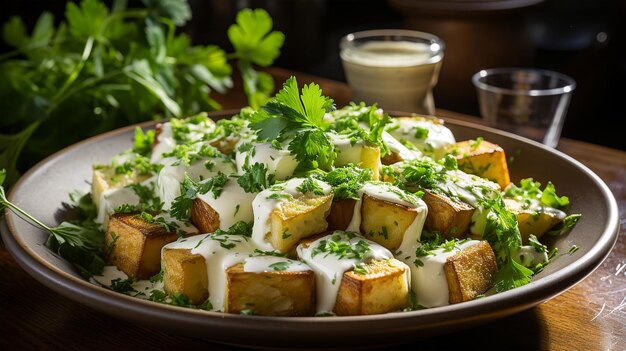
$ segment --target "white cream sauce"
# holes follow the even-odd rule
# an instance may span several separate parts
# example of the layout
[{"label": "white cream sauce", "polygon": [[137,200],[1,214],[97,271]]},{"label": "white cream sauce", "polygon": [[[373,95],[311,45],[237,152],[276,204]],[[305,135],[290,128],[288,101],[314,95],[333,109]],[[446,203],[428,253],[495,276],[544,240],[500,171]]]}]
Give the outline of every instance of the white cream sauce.
[{"label": "white cream sauce", "polygon": [[[125,204],[134,205],[138,205],[140,202],[140,198],[131,187],[123,187],[121,188],[115,188],[104,191],[100,197],[98,212],[98,216],[95,220],[96,223],[103,224],[105,230],[108,221],[108,217],[119,207]],[[153,187],[157,177],[152,177],[140,183],[142,186]]]},{"label": "white cream sauce", "polygon": [[[274,148],[272,144],[268,142],[261,143],[253,142],[254,147],[248,151],[236,153],[236,164],[238,174],[243,174],[246,167],[250,167],[256,163],[266,164],[268,170],[268,174],[273,174],[276,180],[284,180],[292,176],[298,164],[296,160],[285,146],[279,150]],[[242,144],[240,141],[239,146]]]},{"label": "white cream sauce", "polygon": [[[271,244],[264,239],[271,230],[271,215],[274,210],[279,209],[282,204],[293,198],[299,197],[303,195],[297,189],[307,178],[293,178],[285,182],[277,184],[257,194],[252,203],[252,208],[254,216],[254,221],[252,233],[252,240],[257,246],[263,250],[268,251],[274,250]],[[330,185],[322,181],[314,180],[321,188],[325,196],[330,193],[332,189]],[[281,194],[287,197],[273,198],[275,194]]]},{"label": "white cream sauce", "polygon": [[538,264],[548,262],[548,256],[546,252],[538,252],[534,247],[530,246],[521,246],[511,252],[513,259],[522,265],[526,267],[533,267]]},{"label": "white cream sauce", "polygon": [[[448,146],[454,144],[456,141],[452,132],[446,127],[429,119],[412,119],[400,118],[394,120],[392,127],[387,129],[392,136],[401,141],[405,140],[416,146],[423,153],[436,159],[443,157]],[[416,138],[416,130],[420,128],[428,130],[428,135],[424,138]]]},{"label": "white cream sauce", "polygon": [[303,262],[282,257],[268,256],[253,256],[245,259],[243,268],[244,272],[258,273],[282,271],[287,272],[300,272],[311,271],[311,268],[307,264]]},{"label": "white cream sauce", "polygon": [[[307,248],[303,245],[298,245],[297,250],[298,257],[304,261],[312,268],[315,273],[316,279],[316,289],[317,305],[316,309],[318,313],[329,312],[333,310],[344,273],[353,269],[356,265],[374,260],[388,259],[393,258],[392,253],[379,244],[359,236],[349,237],[347,233],[341,232],[335,232],[335,233],[325,236],[314,241]],[[319,247],[323,240],[331,241],[334,236],[339,236],[339,241],[346,242],[354,248],[359,241],[363,241],[368,244],[370,249],[365,254],[362,259],[352,258],[340,258],[338,255],[326,252],[320,252],[314,255],[314,250]]]},{"label": "white cream sauce", "polygon": [[[164,204],[162,209],[169,210],[173,201],[180,195],[180,185],[186,173],[193,181],[197,182],[203,179],[208,179],[215,176],[220,172],[229,175],[235,173],[235,166],[229,159],[221,157],[199,159],[188,166],[183,163],[177,157],[169,157],[162,159],[160,163],[164,165],[157,177],[157,182],[156,193]],[[210,162],[213,166],[208,169],[205,162]]]},{"label": "white cream sauce", "polygon": [[393,136],[387,132],[382,132],[382,139],[385,143],[389,149],[389,151],[393,154],[399,155],[402,160],[405,161],[422,158],[425,156],[418,150],[411,150],[404,145]]},{"label": "white cream sauce", "polygon": [[[360,228],[362,219],[361,210],[363,195],[366,194],[375,198],[393,203],[399,204],[407,207],[417,212],[416,217],[404,234],[403,239],[398,251],[410,250],[420,240],[421,234],[428,210],[427,206],[423,200],[413,196],[414,202],[408,201],[400,196],[404,192],[400,189],[388,183],[378,182],[370,182],[365,184],[359,191],[359,198],[355,204],[351,221],[345,231],[360,232]],[[411,196],[409,193],[405,196]]]},{"label": "white cream sauce", "polygon": [[362,156],[362,152],[366,144],[363,140],[357,140],[352,145],[352,141],[348,135],[343,135],[332,133],[327,133],[328,136],[334,145],[337,157],[333,165],[340,167],[349,164],[359,165],[363,161]]},{"label": "white cream sauce", "polygon": [[205,202],[219,214],[220,225],[220,229],[226,230],[239,221],[250,222],[254,219],[252,207],[252,203],[258,193],[247,193],[239,185],[235,178],[229,178],[225,184],[221,193],[216,199],[211,191],[205,194],[199,194],[197,198]]},{"label": "white cream sauce", "polygon": [[[449,305],[449,290],[447,281],[444,270],[444,265],[448,258],[475,244],[480,242],[476,240],[470,240],[460,244],[450,251],[446,253],[444,249],[433,250],[434,256],[430,255],[420,257],[416,257],[415,250],[419,246],[407,253],[408,255],[403,254],[402,260],[410,266],[412,279],[411,285],[416,295],[417,303],[428,308]],[[415,258],[423,262],[423,266],[418,267],[414,264]]]},{"label": "white cream sauce", "polygon": [[226,287],[226,269],[241,262],[253,254],[255,248],[247,237],[236,235],[227,235],[203,234],[181,239],[172,243],[165,245],[162,251],[169,249],[190,249],[192,254],[197,254],[202,256],[205,260],[207,271],[208,281],[209,299],[215,311],[224,311],[224,303]]}]

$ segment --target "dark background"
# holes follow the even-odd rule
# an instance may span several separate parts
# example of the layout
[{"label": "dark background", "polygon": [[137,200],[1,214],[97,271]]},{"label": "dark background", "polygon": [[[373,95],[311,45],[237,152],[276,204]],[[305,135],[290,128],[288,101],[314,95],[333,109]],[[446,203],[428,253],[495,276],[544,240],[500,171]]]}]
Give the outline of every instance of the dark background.
[{"label": "dark background", "polygon": [[[269,11],[274,20],[275,28],[284,32],[286,39],[281,55],[274,65],[337,80],[345,81],[338,53],[338,43],[342,36],[352,31],[386,28],[406,28],[429,32],[441,37],[447,46],[439,82],[434,92],[436,107],[479,116],[471,75],[480,69],[511,66],[541,68],[555,70],[573,77],[577,82],[563,130],[563,136],[626,150],[626,132],[620,127],[626,117],[626,1],[622,0],[319,0],[190,0],[193,17],[182,30],[188,33],[196,44],[212,43],[230,49],[225,29],[234,21],[236,12],[243,7],[262,7]],[[58,21],[63,15],[66,1],[15,1],[1,0],[0,5],[0,18],[3,22],[13,15],[21,15],[31,27],[40,13],[45,10],[53,12]],[[129,1],[129,5],[138,5],[139,1]]]}]

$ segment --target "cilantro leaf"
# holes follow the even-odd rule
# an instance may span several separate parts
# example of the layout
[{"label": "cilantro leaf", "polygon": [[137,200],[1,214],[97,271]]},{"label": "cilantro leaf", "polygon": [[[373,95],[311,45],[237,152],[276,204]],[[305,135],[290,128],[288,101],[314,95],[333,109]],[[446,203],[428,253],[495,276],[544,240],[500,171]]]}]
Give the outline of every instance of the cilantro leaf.
[{"label": "cilantro leaf", "polygon": [[267,11],[260,9],[244,9],[237,14],[236,23],[230,26],[227,31],[228,37],[232,44],[239,58],[253,62],[261,66],[269,66],[280,54],[280,49],[284,41],[284,37],[283,33],[276,31],[271,31],[273,25],[272,20]]}]

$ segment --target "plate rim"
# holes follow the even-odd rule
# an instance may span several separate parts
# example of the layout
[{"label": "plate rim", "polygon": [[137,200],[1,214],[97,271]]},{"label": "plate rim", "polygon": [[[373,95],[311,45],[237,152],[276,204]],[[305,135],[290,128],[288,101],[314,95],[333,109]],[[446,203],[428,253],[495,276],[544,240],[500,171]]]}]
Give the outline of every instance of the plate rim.
[{"label": "plate rim", "polygon": [[[608,208],[607,222],[597,241],[588,252],[575,260],[572,264],[527,285],[481,299],[465,302],[461,305],[451,305],[416,311],[365,316],[348,316],[335,318],[246,316],[189,309],[143,300],[103,288],[71,274],[48,262],[29,248],[17,232],[15,222],[20,217],[6,209],[1,232],[5,244],[8,250],[21,267],[45,286],[71,299],[113,316],[160,328],[161,323],[152,319],[163,318],[163,313],[168,313],[169,318],[175,320],[172,324],[194,326],[188,330],[178,327],[171,329],[184,334],[194,335],[197,328],[217,327],[217,331],[234,328],[245,328],[249,330],[266,330],[266,322],[276,327],[286,329],[299,335],[306,333],[314,322],[317,329],[321,326],[330,332],[348,332],[352,329],[374,323],[385,325],[380,332],[389,333],[396,327],[405,325],[407,320],[414,321],[413,329],[430,328],[434,325],[458,326],[464,323],[471,325],[510,315],[537,305],[570,289],[596,270],[611,252],[618,238],[620,224],[616,199],[604,181],[589,168],[567,154],[534,141],[514,134],[459,119],[440,117],[447,123],[486,131],[532,144],[566,160],[587,175],[601,189],[602,197]],[[29,179],[55,159],[68,152],[87,144],[96,143],[115,135],[126,133],[138,127],[146,128],[154,125],[160,121],[148,121],[127,126],[85,139],[56,152],[38,163],[21,176],[11,189],[8,196],[11,201]],[[223,110],[209,115],[215,117],[232,115],[234,110]],[[122,317],[119,313],[112,311],[111,307],[124,311],[133,311],[132,315]],[[266,340],[267,345],[272,345],[271,340]],[[226,343],[226,340],[213,340]],[[427,333],[432,336],[437,334]]]}]

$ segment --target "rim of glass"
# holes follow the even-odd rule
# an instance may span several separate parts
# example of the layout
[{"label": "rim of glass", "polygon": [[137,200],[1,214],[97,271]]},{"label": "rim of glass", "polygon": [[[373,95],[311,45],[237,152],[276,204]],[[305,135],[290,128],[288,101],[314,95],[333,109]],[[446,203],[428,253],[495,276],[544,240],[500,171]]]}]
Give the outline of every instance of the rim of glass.
[{"label": "rim of glass", "polygon": [[438,44],[439,46],[438,50],[433,50],[434,55],[444,52],[445,48],[445,43],[442,39],[435,35],[430,33],[418,31],[402,29],[379,29],[375,30],[368,30],[349,33],[343,36],[340,42],[340,48],[343,49],[348,45],[359,39],[382,36],[397,37],[401,37],[423,39],[431,42],[431,44]]},{"label": "rim of glass", "polygon": [[[576,83],[574,79],[564,74],[552,70],[528,68],[512,67],[508,68],[496,68],[480,70],[472,76],[472,81],[476,88],[499,94],[504,94],[526,96],[541,96],[558,95],[573,92],[576,87]],[[525,91],[498,87],[484,83],[480,79],[489,75],[519,72],[519,71],[537,73],[546,76],[552,76],[556,77],[565,83],[563,86],[557,88],[543,89],[532,89]]]}]

